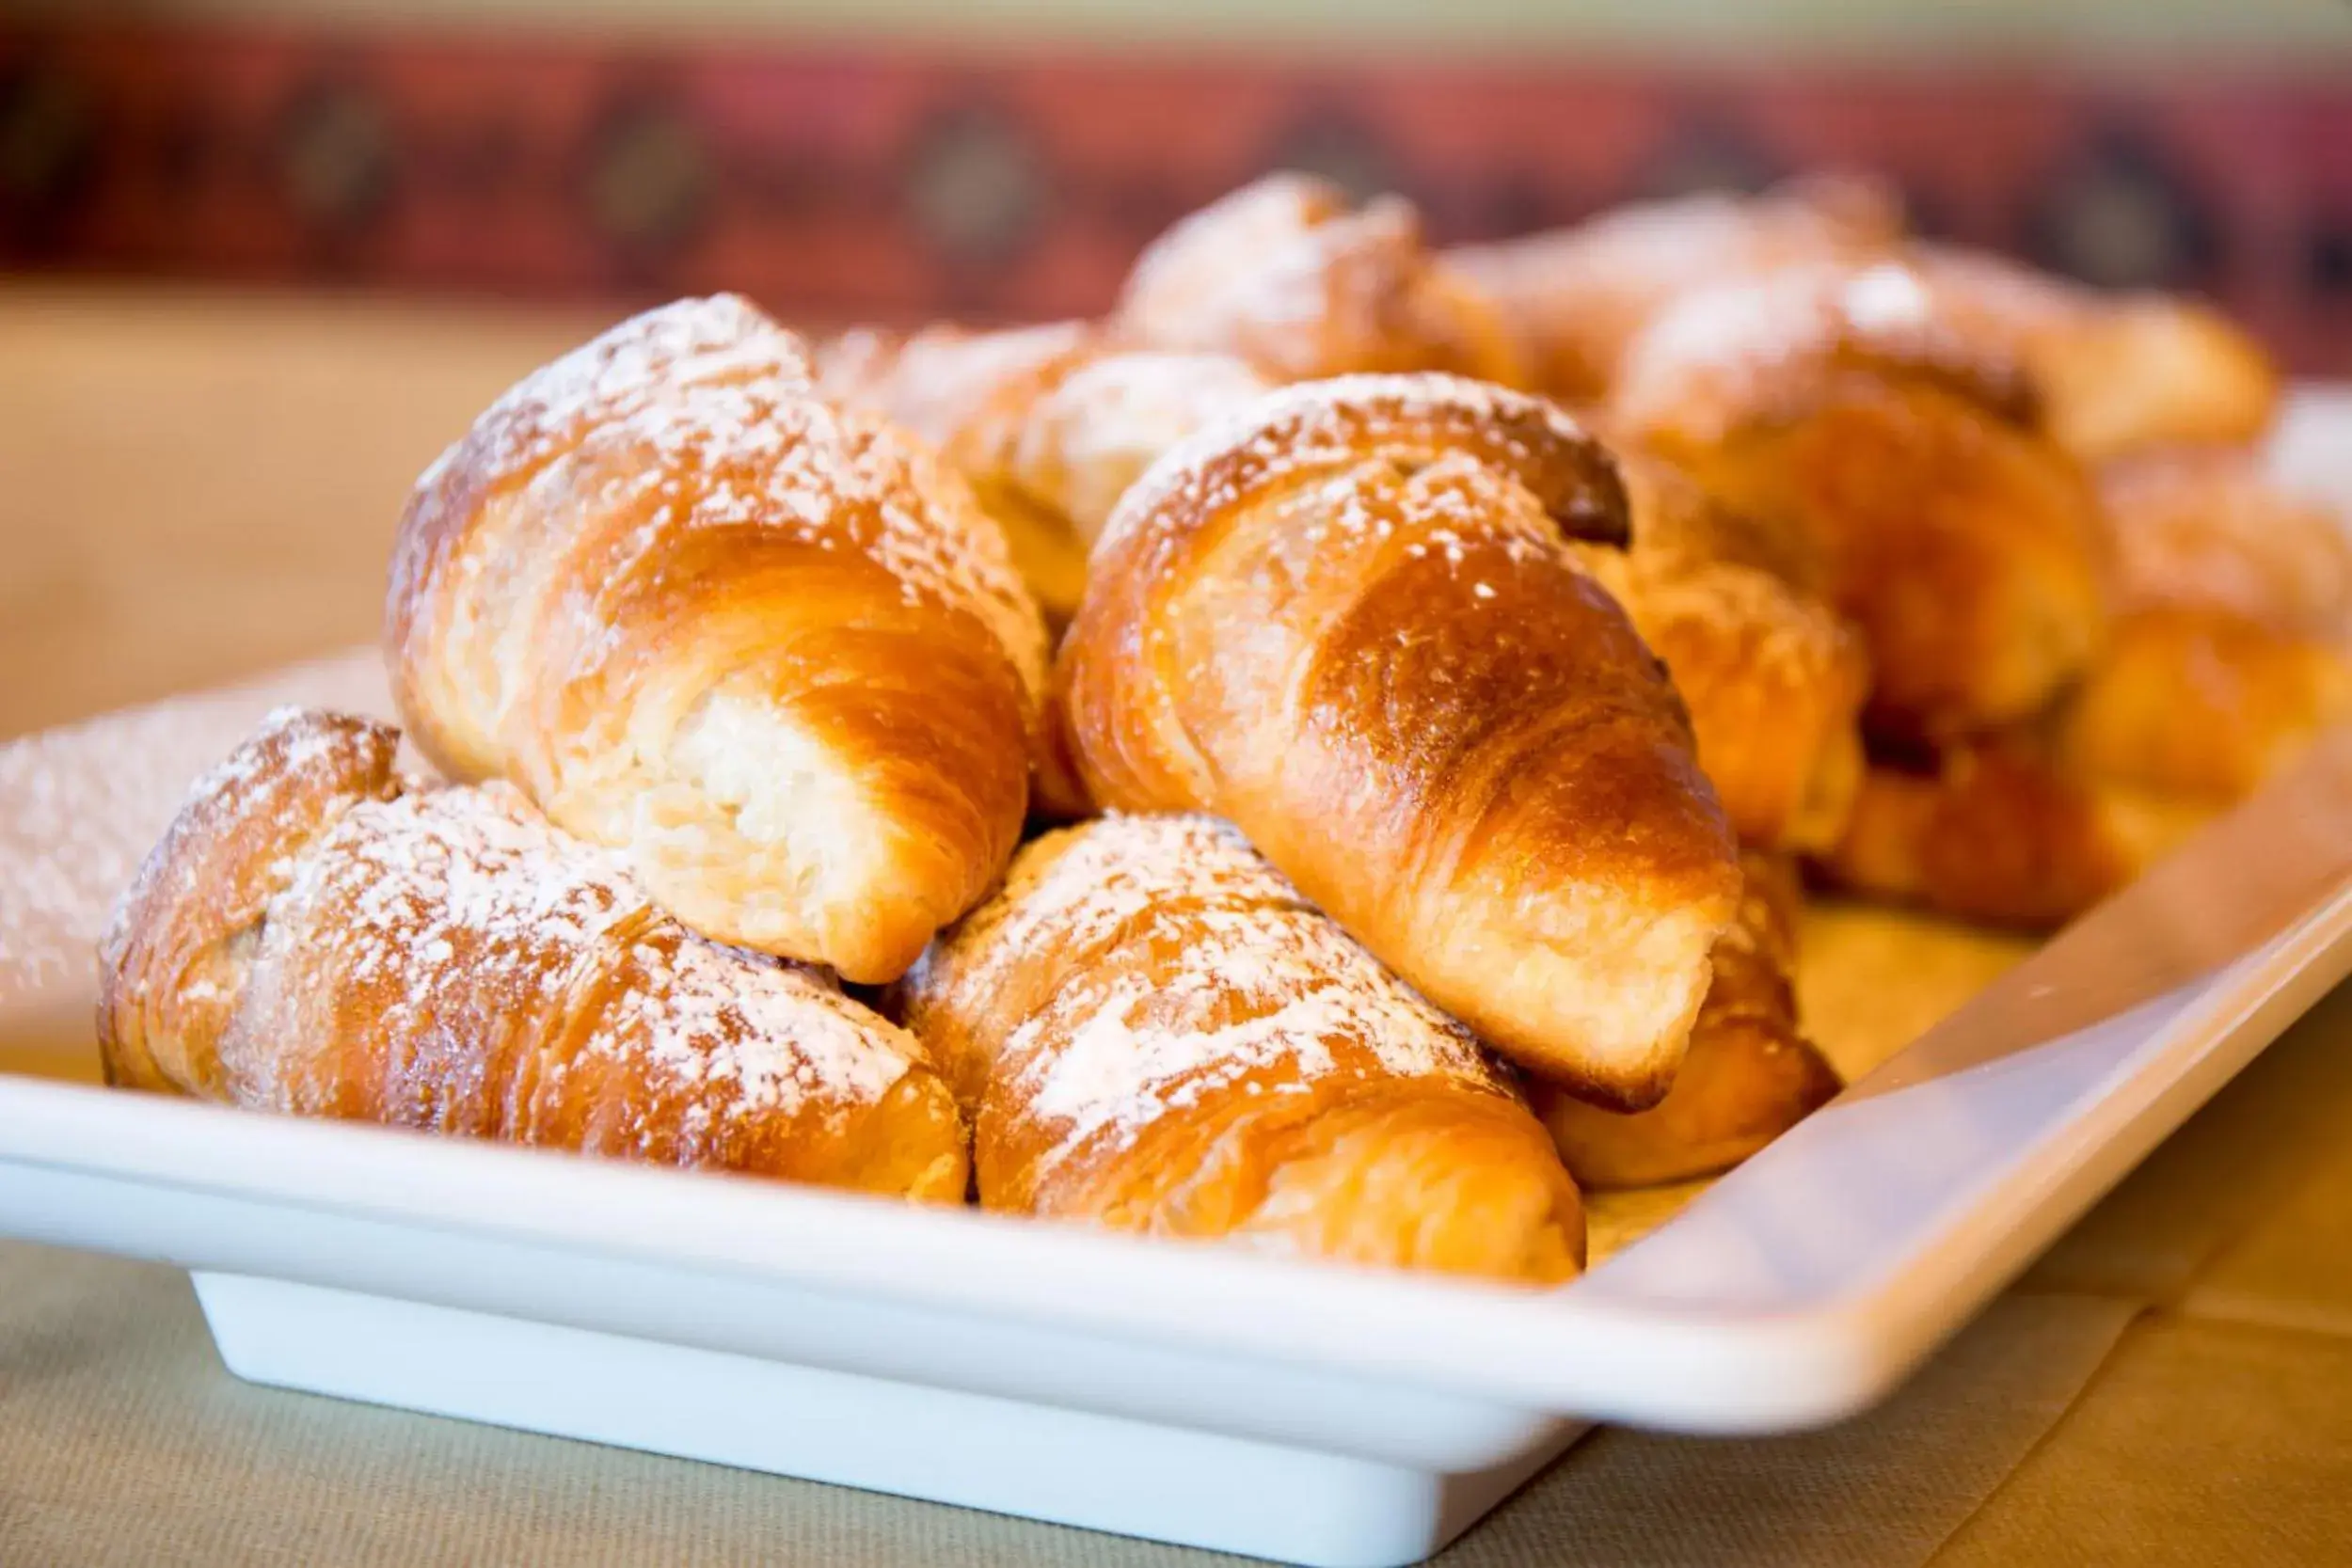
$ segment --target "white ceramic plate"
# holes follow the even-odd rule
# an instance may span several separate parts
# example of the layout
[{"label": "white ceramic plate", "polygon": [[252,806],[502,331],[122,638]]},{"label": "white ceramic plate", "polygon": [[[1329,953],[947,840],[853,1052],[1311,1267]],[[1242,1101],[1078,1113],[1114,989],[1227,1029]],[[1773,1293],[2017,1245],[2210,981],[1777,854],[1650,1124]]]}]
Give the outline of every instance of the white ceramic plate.
[{"label": "white ceramic plate", "polygon": [[[1836,1419],[1876,1401],[2352,964],[2352,735],[2325,742],[2308,762],[1638,1243],[1567,1289],[1538,1292],[1327,1267],[739,1180],[623,1166],[359,1126],[309,1123],[0,1075],[0,1232],[187,1265],[229,1368],[253,1380],[1304,1563],[1402,1564],[1438,1548],[1597,1419],[1717,1433],[1785,1431]],[[93,985],[87,949],[109,899],[193,778],[278,700],[382,708],[372,657],[358,654],[234,690],[111,718],[0,749],[0,1035],[85,1037]],[[2302,402],[2280,460],[2321,478],[2352,404]]]}]

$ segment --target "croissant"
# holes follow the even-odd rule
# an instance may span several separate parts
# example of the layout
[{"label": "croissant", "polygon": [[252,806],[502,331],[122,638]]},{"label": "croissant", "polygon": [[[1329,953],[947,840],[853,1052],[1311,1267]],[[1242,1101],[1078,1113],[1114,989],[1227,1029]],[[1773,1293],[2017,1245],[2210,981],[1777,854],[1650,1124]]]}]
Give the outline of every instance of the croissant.
[{"label": "croissant", "polygon": [[2067,768],[2075,774],[2153,793],[2228,803],[2243,798],[2325,728],[2352,713],[2352,671],[2345,659],[2346,625],[2352,620],[2352,546],[2333,510],[2270,481],[2250,452],[2211,449],[2153,452],[2118,464],[2102,476],[2102,494],[2114,541],[2114,594],[2119,612],[2108,648],[2060,708],[2058,747]]},{"label": "croissant", "polygon": [[1350,377],[1279,390],[1170,451],[1129,491],[1096,546],[1089,593],[1063,645],[1056,681],[1069,748],[1094,800],[1111,810],[1208,810],[1230,818],[1317,904],[1408,981],[1507,1054],[1595,1098],[1638,1109],[1665,1092],[1708,979],[1708,957],[1739,895],[1735,845],[1716,797],[1693,763],[1688,721],[1661,669],[1614,602],[1574,561],[1567,539],[1623,540],[1626,501],[1608,455],[1550,404],[1455,377]]},{"label": "croissant", "polygon": [[1627,351],[1611,413],[1627,434],[1681,467],[1728,507],[1809,533],[1826,560],[1828,600],[1860,629],[1873,677],[1867,720],[1872,730],[1912,743],[1942,744],[2032,715],[2092,660],[2106,626],[2101,529],[2093,490],[2071,459],[2036,423],[2030,386],[2018,365],[1986,355],[1935,313],[1932,294],[1909,269],[1885,262],[1867,269],[1804,267],[1692,295],[1668,310]]},{"label": "croissant", "polygon": [[513,388],[422,477],[400,524],[387,604],[387,651],[399,708],[422,752],[452,779],[509,778],[566,831],[618,850],[655,897],[698,932],[880,982],[902,973],[934,931],[977,900],[1009,860],[1025,815],[1030,744],[1044,670],[1043,626],[1008,560],[1004,538],[961,481],[885,423],[818,401],[800,343],[739,299],[686,300],[631,320]]},{"label": "croissant", "polygon": [[1744,888],[1738,917],[1714,949],[1712,980],[1692,1032],[1689,1052],[1670,1091],[1657,1106],[1629,1116],[1591,1106],[1550,1085],[1532,1085],[1531,1102],[1550,1132],[1572,1176],[1586,1188],[1600,1189],[1662,1184],[1715,1174],[1740,1163],[1834,1097],[1841,1086],[1837,1072],[1798,1028],[1795,974],[1802,892],[1793,863],[1787,857],[1752,854],[1743,857]]},{"label": "croissant", "polygon": [[2200,825],[2246,796],[2329,725],[2352,716],[2352,671],[2344,652],[2347,614],[2352,611],[2352,549],[2331,510],[2266,478],[2255,454],[2217,448],[2152,451],[2114,464],[2100,478],[2107,527],[2112,626],[2098,657],[2050,711],[1917,769],[1874,769],[1844,839],[1826,860],[1828,875],[1855,888],[1911,898],[1955,913],[2038,927],[2068,919],[2133,877]]},{"label": "croissant", "polygon": [[[1620,462],[1631,503],[1632,537],[1629,549],[1582,548],[1579,559],[1625,608],[1645,641],[1663,660],[1691,716],[1699,759],[1742,843],[1766,847],[1821,848],[1836,841],[1864,764],[1859,717],[1869,685],[1860,641],[1837,614],[1786,578],[1805,574],[1788,552],[1762,546],[1756,531],[1717,518],[1724,513],[1690,483],[1656,462],[1636,458]],[[1748,562],[1773,560],[1780,573]]]},{"label": "croissant", "polygon": [[1241,188],[1181,220],[1146,247],[1126,278],[1111,325],[1119,336],[1142,346],[1237,356],[1273,382],[1287,383],[1354,373],[1443,371],[1514,386],[1526,380],[1526,368],[1496,309],[1468,277],[1435,259],[1424,244],[1418,211],[1401,197],[1384,196],[1358,208],[1330,182],[1297,173],[1276,173]]},{"label": "croissant", "polygon": [[818,355],[818,390],[837,403],[870,409],[932,442],[971,482],[983,506],[1002,524],[1022,574],[1051,623],[1066,623],[1084,589],[1087,551],[1121,493],[1159,453],[1211,418],[1266,390],[1269,385],[1240,360],[1219,354],[1162,352],[1131,348],[1078,323],[982,332],[936,325],[902,339],[863,328],[826,344]]},{"label": "croissant", "polygon": [[1311,906],[1227,825],[1200,816],[1108,817],[1043,836],[1019,852],[1002,891],[938,941],[898,989],[906,1021],[935,1054],[974,1119],[977,1187],[982,1206],[1148,1233],[1217,1238],[1273,1252],[1535,1281],[1563,1280],[1581,1268],[1585,1242],[1580,1198],[1539,1123],[1468,1032],[1414,993]]},{"label": "croissant", "polygon": [[1839,842],[1820,861],[1828,880],[1866,895],[1915,904],[1964,918],[2029,928],[2061,925],[2123,886],[2212,817],[2213,806],[2122,788],[2068,771],[2031,731],[1963,744],[1915,767],[1875,761],[1867,770]]},{"label": "croissant", "polygon": [[1574,404],[1598,403],[1608,395],[1627,344],[1660,312],[1686,293],[1800,262],[1868,260],[1892,251],[1904,232],[1901,202],[1889,187],[1867,178],[1840,174],[1799,180],[1760,197],[1709,194],[1623,206],[1572,228],[1444,252],[1443,261],[1492,299],[1529,364],[1533,387]]},{"label": "croissant", "polygon": [[1084,588],[1086,548],[1067,521],[1000,482],[1003,453],[1017,436],[1021,410],[1074,358],[1086,353],[1087,328],[1081,323],[1068,322],[981,333],[941,325],[905,337],[872,328],[854,329],[818,346],[814,355],[817,392],[836,405],[870,412],[927,440],[971,482],[975,495],[1004,532],[1013,564],[1050,624],[1064,622]]},{"label": "croissant", "polygon": [[951,1094],[911,1037],[843,996],[827,976],[691,936],[607,857],[559,832],[507,785],[420,789],[395,772],[396,730],[317,711],[281,710],[196,788],[119,905],[101,952],[100,1041],[110,1082],[303,1115],[371,1121],[677,1165],[711,1167],[956,1203],[969,1172],[962,1124]]},{"label": "croissant", "polygon": [[2284,633],[2339,641],[2352,626],[2352,542],[2335,507],[2270,477],[2259,453],[2243,448],[2194,447],[2146,451],[2101,469],[2100,494],[2113,543],[2112,565],[2117,601],[2122,610],[2184,609],[2223,613]]},{"label": "croissant", "polygon": [[1947,310],[1996,351],[2022,357],[2038,382],[2053,435],[2085,462],[2102,462],[2132,452],[2178,444],[2236,444],[2253,441],[2272,423],[2280,396],[2280,372],[2259,343],[2217,311],[2184,297],[2150,293],[2107,295],[1986,252],[1926,244],[1915,248],[1914,261]]}]

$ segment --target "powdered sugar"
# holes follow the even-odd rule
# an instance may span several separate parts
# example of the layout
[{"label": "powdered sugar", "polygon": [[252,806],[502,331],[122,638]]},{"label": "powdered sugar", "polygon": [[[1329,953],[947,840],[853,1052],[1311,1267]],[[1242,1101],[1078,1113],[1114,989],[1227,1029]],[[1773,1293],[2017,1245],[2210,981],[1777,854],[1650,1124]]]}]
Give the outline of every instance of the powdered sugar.
[{"label": "powdered sugar", "polygon": [[1930,317],[1929,295],[1918,275],[1906,266],[1888,263],[1870,267],[1849,281],[1844,288],[1843,310],[1846,318],[1863,332],[1874,334],[1918,329]]},{"label": "powdered sugar", "polygon": [[1404,300],[1424,267],[1418,215],[1409,204],[1390,197],[1352,211],[1338,187],[1308,176],[1277,173],[1243,188],[1182,220],[1146,248],[1131,273],[1120,305],[1120,327],[1136,341],[1158,347],[1237,353],[1280,381],[1305,379],[1383,362]]},{"label": "powdered sugar", "polygon": [[1841,179],[1803,183],[1764,197],[1707,193],[1620,207],[1570,229],[1452,252],[1447,260],[1479,277],[1498,281],[1510,293],[1546,290],[1590,294],[1600,284],[1661,299],[1717,278],[1840,255],[1852,256],[1885,247],[1901,233],[1900,214],[1891,193],[1867,181]]},{"label": "powdered sugar", "polygon": [[[697,1095],[729,1117],[790,1117],[811,1103],[863,1104],[876,1101],[914,1063],[913,1042],[851,1005],[814,974],[693,937],[658,910],[614,859],[558,833],[515,790],[497,785],[427,791],[356,805],[296,865],[293,880],[273,906],[262,967],[296,961],[306,974],[369,989],[376,1028],[389,1039],[426,1039],[454,1017],[491,1008],[503,1027],[530,1038],[573,1017],[580,989],[603,974],[618,980],[592,986],[603,1003],[577,1036],[581,1053],[600,1053],[661,1092]],[[299,960],[276,945],[299,942]]]},{"label": "powdered sugar", "polygon": [[[1499,1082],[1470,1033],[1433,1007],[1309,904],[1227,824],[1203,816],[1112,816],[1071,832],[1039,877],[1025,877],[1019,865],[999,908],[971,937],[1009,953],[1067,955],[1072,969],[1040,1011],[1014,1027],[999,1056],[1020,1074],[1010,1101],[1057,1129],[1039,1175],[1083,1147],[1123,1146],[1154,1121],[1247,1078],[1260,1094],[1301,1093],[1337,1070],[1378,1076],[1448,1077],[1493,1087]],[[1139,963],[1131,948],[1148,941],[1155,957]]]},{"label": "powdered sugar", "polygon": [[593,460],[610,440],[624,443],[625,460],[610,465],[608,504],[642,506],[649,497],[656,503],[629,555],[610,563],[619,571],[655,572],[676,530],[762,527],[811,547],[859,553],[897,578],[906,598],[964,609],[983,620],[1018,666],[1042,665],[1041,634],[998,528],[982,514],[968,488],[916,444],[869,416],[841,412],[805,396],[770,404],[741,389],[689,388],[660,404],[659,418],[621,425],[590,440],[585,451]]},{"label": "powdered sugar", "polygon": [[1485,455],[1534,468],[1538,444],[1582,449],[1590,440],[1574,420],[1549,402],[1458,376],[1426,372],[1344,376],[1281,388],[1230,412],[1197,431],[1163,454],[1125,494],[1097,544],[1098,559],[1164,516],[1204,516],[1233,503],[1246,493],[1294,474],[1355,466],[1385,445],[1406,451],[1464,444],[1474,435]]},{"label": "powdered sugar", "polygon": [[1995,411],[2009,413],[2026,406],[2026,371],[2001,345],[1967,332],[1918,273],[1904,263],[1883,262],[1864,268],[1837,265],[1799,266],[1692,292],[1661,313],[1627,349],[1612,411],[1632,430],[1717,440],[1737,421],[1770,413],[1843,359],[1859,359],[1891,370],[1925,372],[1962,387]]},{"label": "powdered sugar", "polygon": [[1082,348],[1089,332],[1084,323],[1067,322],[979,333],[947,325],[930,328],[900,340],[866,328],[847,333],[819,351],[818,393],[831,401],[877,413],[945,451],[954,452],[967,430],[1000,394],[1020,381],[1042,375]]},{"label": "powdered sugar", "polygon": [[1194,432],[1268,391],[1269,385],[1239,358],[1218,354],[1129,352],[1104,355],[1073,369],[1041,400],[1019,431],[1012,461],[1021,479],[1064,513],[1084,538],[1098,534],[1126,491],[1157,457]]},{"label": "powdered sugar", "polygon": [[[675,530],[763,526],[817,548],[861,553],[897,578],[906,598],[968,610],[992,630],[1034,692],[1042,683],[1043,634],[1000,534],[963,484],[913,442],[867,416],[842,413],[817,399],[802,341],[734,295],[677,302],[631,320],[520,382],[478,420],[460,452],[494,487],[527,486],[525,505],[560,514],[553,527],[509,529],[488,549],[558,553],[596,532],[571,516],[580,506],[632,510],[646,519],[615,557],[598,562],[600,579],[629,572],[659,577]],[[514,562],[487,559],[461,545],[454,556],[457,626],[494,624],[516,613],[513,604],[476,602],[509,595]],[[426,580],[407,592],[430,596],[437,585]],[[541,562],[536,575],[554,576],[556,566]]]},{"label": "powdered sugar", "polygon": [[678,390],[691,388],[732,390],[742,409],[769,406],[809,394],[813,375],[803,343],[738,294],[682,299],[635,316],[528,376],[501,397],[474,426],[490,443],[479,458],[501,475],[533,467],[572,446],[589,429],[628,423],[656,434]]},{"label": "powdered sugar", "polygon": [[103,717],[0,745],[0,1006],[54,990],[87,990],[93,979],[92,955],[116,900],[198,779],[253,728],[257,717],[285,703],[313,704],[376,714],[389,710],[379,657],[372,649],[280,672],[264,681]]}]

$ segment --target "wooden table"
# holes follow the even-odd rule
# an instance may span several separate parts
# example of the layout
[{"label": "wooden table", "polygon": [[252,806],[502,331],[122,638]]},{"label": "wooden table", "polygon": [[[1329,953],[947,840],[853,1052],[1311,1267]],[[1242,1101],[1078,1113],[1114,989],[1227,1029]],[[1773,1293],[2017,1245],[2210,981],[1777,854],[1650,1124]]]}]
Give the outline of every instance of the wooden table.
[{"label": "wooden table", "polygon": [[[1447,1555],[1454,1563],[2196,1564],[2352,1562],[2352,993],[2338,993],[2253,1067],[1887,1406],[1833,1432],[1770,1441],[1699,1441],[1609,1431],[1588,1441]],[[385,546],[410,478],[501,386],[594,325],[556,313],[158,293],[64,292],[0,287],[0,736],[362,641],[373,634]],[[0,1243],[0,1564],[437,1562],[1190,1563],[1196,1555],[938,1507],[250,1388],[218,1368],[183,1277],[173,1271]]]}]

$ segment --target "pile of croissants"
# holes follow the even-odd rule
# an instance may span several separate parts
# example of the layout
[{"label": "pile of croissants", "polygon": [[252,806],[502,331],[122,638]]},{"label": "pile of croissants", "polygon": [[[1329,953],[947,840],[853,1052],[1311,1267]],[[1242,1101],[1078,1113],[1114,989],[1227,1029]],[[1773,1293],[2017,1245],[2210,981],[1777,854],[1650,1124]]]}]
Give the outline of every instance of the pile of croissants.
[{"label": "pile of croissants", "polygon": [[385,646],[404,729],[326,711],[281,711],[199,784],[121,900],[102,948],[101,1039],[112,1083],[253,1106],[725,1170],[1366,1263],[1553,1282],[1583,1266],[1582,1189],[1666,1182],[1725,1169],[1828,1100],[1838,1078],[1800,1031],[1792,981],[1803,881],[2033,927],[2074,915],[2254,785],[2352,701],[2344,651],[2352,562],[2333,515],[2273,485],[2252,452],[2279,401],[2276,371],[2240,331],[2184,299],[2106,295],[1910,237],[1885,192],[1852,176],[1639,207],[1511,244],[1435,252],[1409,204],[1277,175],[1186,218],[1146,249],[1108,319],[1008,330],[854,331],[812,346],[733,295],[682,301],[626,322],[506,392],[418,482],[394,546]]}]

